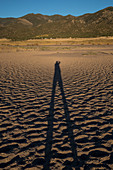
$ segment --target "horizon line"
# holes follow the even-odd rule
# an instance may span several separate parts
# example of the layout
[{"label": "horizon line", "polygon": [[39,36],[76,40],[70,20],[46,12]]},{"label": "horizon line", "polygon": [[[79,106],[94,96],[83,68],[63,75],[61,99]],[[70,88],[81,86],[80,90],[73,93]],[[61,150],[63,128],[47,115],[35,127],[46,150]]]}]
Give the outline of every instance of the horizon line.
[{"label": "horizon line", "polygon": [[6,19],[7,18],[20,18],[30,14],[36,15],[40,14],[38,15],[49,16],[53,16],[57,15],[62,16],[68,16],[68,15],[72,16],[77,17],[88,14],[93,14],[99,11],[112,7],[113,9],[113,6],[107,6],[109,7],[102,8],[98,10],[97,10],[94,12],[89,12],[78,15],[67,14],[65,15],[57,13],[51,14],[38,13],[34,13],[32,12],[24,14],[21,16],[8,16],[4,17],[0,16],[0,18]]}]

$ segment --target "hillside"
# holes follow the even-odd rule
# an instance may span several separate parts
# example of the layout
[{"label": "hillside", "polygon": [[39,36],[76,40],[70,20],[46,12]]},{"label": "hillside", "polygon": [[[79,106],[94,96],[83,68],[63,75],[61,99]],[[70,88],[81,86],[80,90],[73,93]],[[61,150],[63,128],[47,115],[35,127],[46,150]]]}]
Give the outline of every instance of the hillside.
[{"label": "hillside", "polygon": [[83,37],[88,37],[109,36],[113,36],[113,7],[109,7],[92,14],[87,14],[80,16],[76,17],[71,15],[64,16],[58,15],[54,15],[50,16],[38,14],[29,14],[19,18],[0,18],[0,38],[6,38],[14,40],[21,40],[39,38],[66,38],[70,37],[74,38]]}]

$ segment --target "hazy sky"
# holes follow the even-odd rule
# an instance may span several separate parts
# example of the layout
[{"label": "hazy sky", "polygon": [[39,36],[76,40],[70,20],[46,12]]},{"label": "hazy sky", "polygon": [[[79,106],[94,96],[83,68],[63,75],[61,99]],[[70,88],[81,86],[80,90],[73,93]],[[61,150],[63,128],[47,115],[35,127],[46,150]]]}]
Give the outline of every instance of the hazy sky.
[{"label": "hazy sky", "polygon": [[57,14],[66,15],[70,14],[76,16],[81,15],[87,13],[93,13],[109,6],[113,6],[113,0],[0,0],[0,17],[20,17],[29,13],[39,13],[47,15],[52,15]]}]

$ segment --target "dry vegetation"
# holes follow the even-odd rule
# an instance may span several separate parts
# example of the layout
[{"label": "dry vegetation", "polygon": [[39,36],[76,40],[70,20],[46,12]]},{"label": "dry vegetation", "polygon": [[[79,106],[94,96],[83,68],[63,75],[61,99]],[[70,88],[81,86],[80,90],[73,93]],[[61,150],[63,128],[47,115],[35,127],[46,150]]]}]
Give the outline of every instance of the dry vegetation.
[{"label": "dry vegetation", "polygon": [[0,39],[0,52],[12,51],[16,51],[17,52],[19,51],[32,50],[44,51],[53,50],[51,51],[56,50],[54,51],[61,50],[69,50],[74,49],[78,46],[89,45],[93,46],[94,45],[98,46],[105,45],[113,45],[113,37],[100,37],[98,38],[76,38],[60,39],[62,38],[56,39],[37,39],[33,40],[17,41],[13,41],[6,39]]}]

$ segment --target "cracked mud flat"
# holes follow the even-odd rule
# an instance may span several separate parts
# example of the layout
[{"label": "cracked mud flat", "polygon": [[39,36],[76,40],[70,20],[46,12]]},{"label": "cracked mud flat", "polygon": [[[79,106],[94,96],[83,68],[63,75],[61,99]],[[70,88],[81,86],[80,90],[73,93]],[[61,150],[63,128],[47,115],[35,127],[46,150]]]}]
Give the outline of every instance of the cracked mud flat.
[{"label": "cracked mud flat", "polygon": [[[42,52],[36,51],[20,52],[0,53],[0,169],[43,169],[46,164],[51,169],[85,169],[113,169],[113,52],[112,47],[97,48],[95,47],[79,48],[79,47],[72,51]],[[63,88],[68,109],[69,122],[67,123],[65,107],[62,99],[61,90],[57,83],[54,99],[54,108],[53,119],[49,114],[52,91],[52,87],[54,72],[54,65],[56,61],[61,61],[60,67],[63,84]],[[48,128],[48,120],[51,120],[53,128]],[[50,138],[46,138],[49,131],[53,134]],[[49,155],[45,157],[45,149]],[[47,148],[48,144],[52,147]],[[75,154],[72,153],[75,148]],[[71,136],[73,140],[71,143]]]}]

